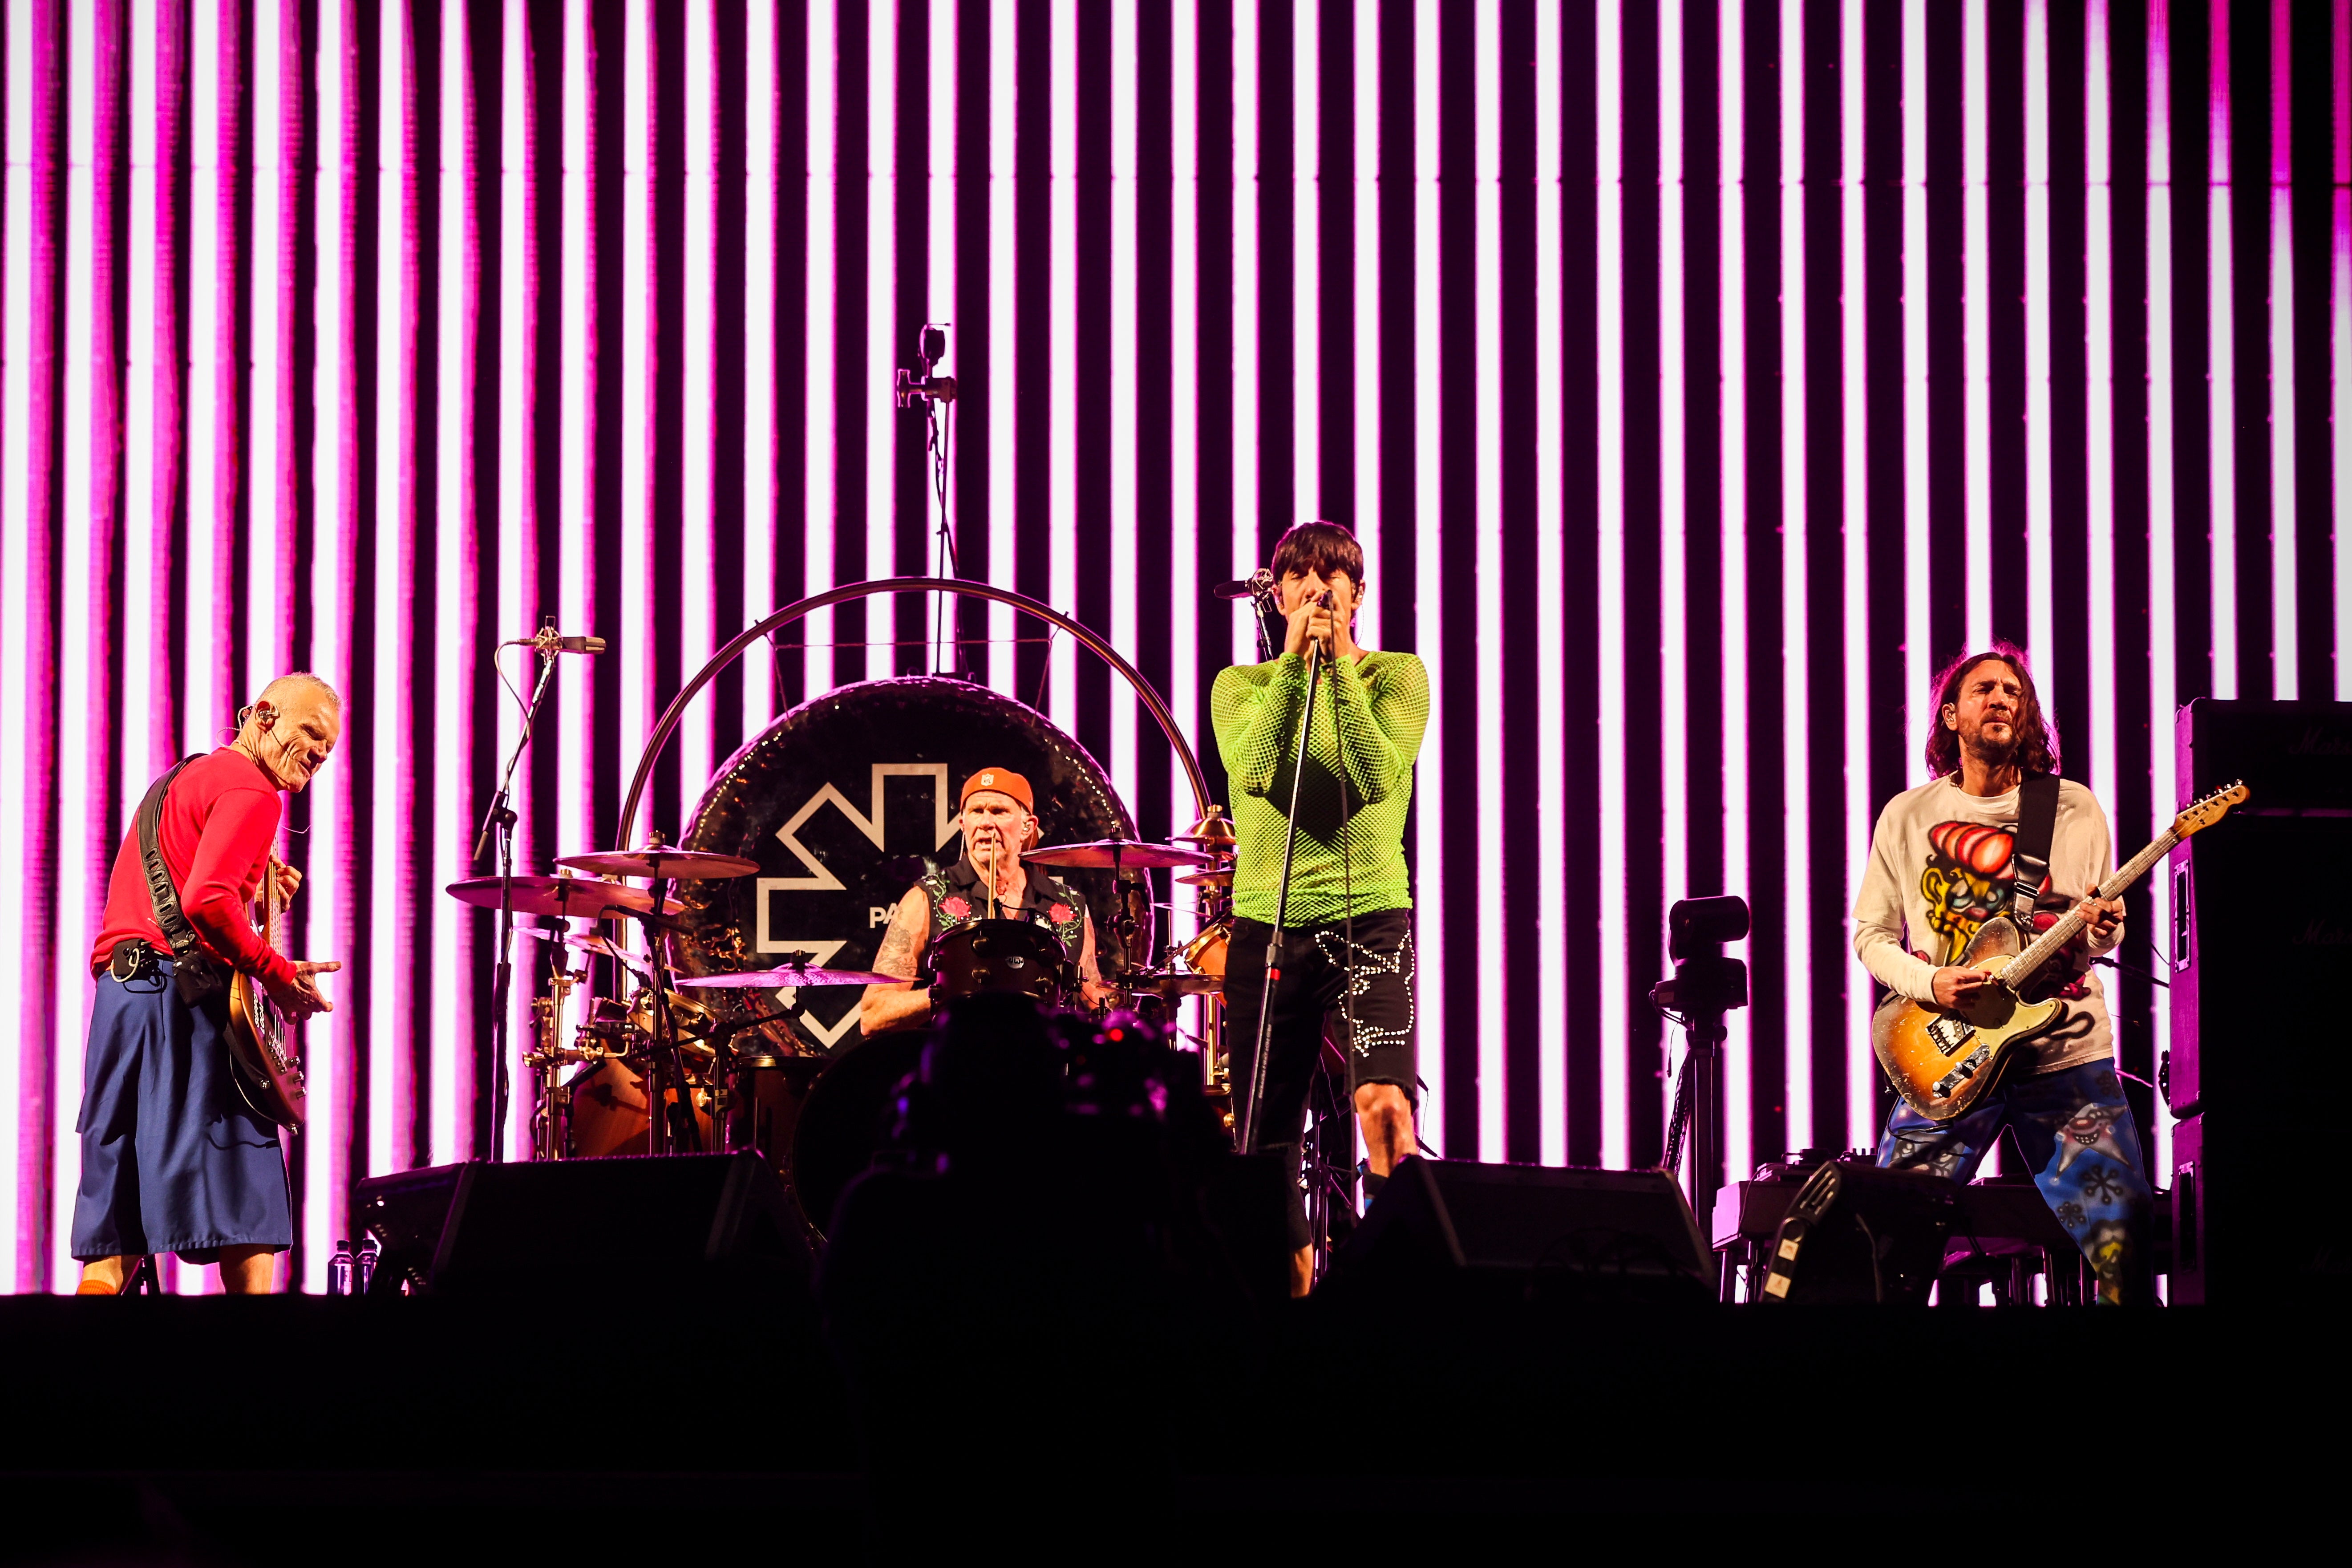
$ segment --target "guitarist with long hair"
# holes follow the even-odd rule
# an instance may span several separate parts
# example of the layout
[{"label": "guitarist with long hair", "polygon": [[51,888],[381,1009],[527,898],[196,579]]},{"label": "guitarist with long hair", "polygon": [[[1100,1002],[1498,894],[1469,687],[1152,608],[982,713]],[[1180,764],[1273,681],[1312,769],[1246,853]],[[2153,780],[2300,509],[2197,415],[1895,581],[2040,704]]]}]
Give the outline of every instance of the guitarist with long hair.
[{"label": "guitarist with long hair", "polygon": [[2092,959],[2112,951],[2122,940],[2122,901],[2095,896],[2115,868],[2107,821],[2099,802],[2084,784],[2058,778],[2058,747],[2021,649],[2003,644],[1958,659],[1940,674],[1926,752],[1931,781],[1896,795],[1880,812],[1854,910],[1856,954],[1881,985],[1927,1005],[1962,1010],[1996,978],[1959,962],[1979,928],[1999,915],[2012,918],[2026,939],[2077,909],[2086,928],[2077,945],[2056,961],[2044,990],[2063,1005],[2003,1076],[1962,1115],[1938,1122],[1898,1100],[1877,1150],[1880,1166],[1923,1167],[1967,1183],[2006,1127],[2049,1206],[2088,1258],[2106,1303],[2152,1300],[2147,1261],[2152,1198],[2134,1120],[2115,1071],[2112,1025]]},{"label": "guitarist with long hair", "polygon": [[79,1129],[83,1162],[72,1230],[72,1255],[84,1264],[79,1294],[114,1294],[122,1288],[128,1258],[170,1251],[188,1264],[217,1263],[226,1292],[264,1294],[273,1287],[274,1256],[292,1246],[290,1205],[277,1127],[238,1086],[228,1054],[226,983],[230,972],[253,976],[290,1022],[330,1009],[314,979],[340,964],[291,960],[269,947],[247,914],[268,876],[289,898],[300,879],[271,857],[285,793],[303,790],[332,752],[342,729],[341,699],[317,676],[299,672],[276,679],[243,714],[232,744],[179,765],[152,788],[119,851],[91,964],[98,982],[86,1052]]}]

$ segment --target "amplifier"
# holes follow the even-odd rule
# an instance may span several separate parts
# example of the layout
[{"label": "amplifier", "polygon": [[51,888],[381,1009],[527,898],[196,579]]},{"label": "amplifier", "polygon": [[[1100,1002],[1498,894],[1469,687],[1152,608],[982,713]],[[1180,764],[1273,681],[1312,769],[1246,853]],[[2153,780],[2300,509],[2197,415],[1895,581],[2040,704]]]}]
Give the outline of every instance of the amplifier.
[{"label": "amplifier", "polygon": [[2202,698],[2191,701],[2178,717],[2176,735],[2179,799],[2193,800],[2233,779],[2243,779],[2252,793],[2242,813],[2334,812],[2352,815],[2352,703],[2322,701],[2269,701]]}]

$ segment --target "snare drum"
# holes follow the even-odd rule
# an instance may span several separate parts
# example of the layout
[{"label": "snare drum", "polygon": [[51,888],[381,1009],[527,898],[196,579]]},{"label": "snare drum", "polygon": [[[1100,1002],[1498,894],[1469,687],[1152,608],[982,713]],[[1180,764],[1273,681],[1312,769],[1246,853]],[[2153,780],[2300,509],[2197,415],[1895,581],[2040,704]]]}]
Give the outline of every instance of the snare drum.
[{"label": "snare drum", "polygon": [[1071,989],[1069,955],[1061,942],[1045,926],[1013,920],[980,920],[949,930],[934,941],[928,961],[935,998],[951,998],[990,992],[1025,994],[1045,1005],[1058,1005]]}]

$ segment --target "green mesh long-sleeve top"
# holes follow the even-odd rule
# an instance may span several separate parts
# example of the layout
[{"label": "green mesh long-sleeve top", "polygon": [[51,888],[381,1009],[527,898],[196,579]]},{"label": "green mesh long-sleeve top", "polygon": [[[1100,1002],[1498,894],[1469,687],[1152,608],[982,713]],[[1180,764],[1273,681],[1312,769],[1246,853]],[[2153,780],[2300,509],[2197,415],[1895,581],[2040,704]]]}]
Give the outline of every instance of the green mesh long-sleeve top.
[{"label": "green mesh long-sleeve top", "polygon": [[[1412,654],[1375,651],[1331,665],[1317,697],[1299,802],[1299,835],[1285,924],[1296,927],[1388,910],[1412,907],[1402,836],[1412,787],[1412,769],[1429,714],[1429,684],[1424,665]],[[1212,689],[1212,719],[1234,795],[1232,809],[1239,841],[1233,908],[1243,918],[1271,923],[1276,919],[1298,721],[1307,691],[1307,661],[1299,655],[1285,654],[1269,663],[1223,668]]]}]

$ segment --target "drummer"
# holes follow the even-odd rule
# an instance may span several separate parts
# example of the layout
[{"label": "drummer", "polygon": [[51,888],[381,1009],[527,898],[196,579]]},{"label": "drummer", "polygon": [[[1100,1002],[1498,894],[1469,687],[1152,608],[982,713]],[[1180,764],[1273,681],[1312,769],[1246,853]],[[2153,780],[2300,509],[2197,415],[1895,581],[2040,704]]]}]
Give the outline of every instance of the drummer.
[{"label": "drummer", "polygon": [[872,967],[877,972],[907,977],[898,984],[867,985],[860,1005],[859,1024],[865,1035],[923,1026],[934,1016],[929,986],[915,984],[930,945],[942,932],[985,919],[1008,919],[1043,925],[1078,957],[1081,1005],[1095,1011],[1113,997],[1097,970],[1094,930],[1084,900],[1073,888],[1024,863],[1022,857],[1041,837],[1032,788],[1026,778],[1008,769],[991,767],[975,772],[962,787],[959,819],[965,852],[952,866],[925,875],[898,901]]}]

